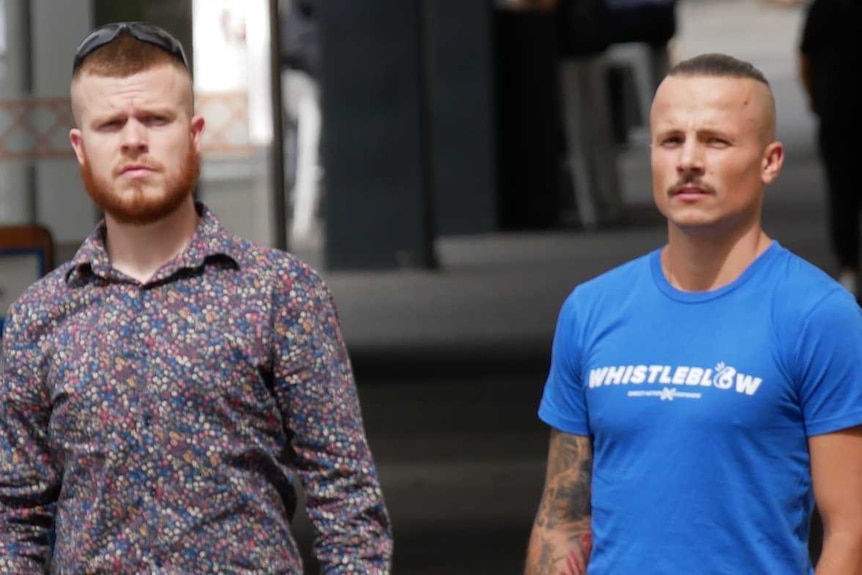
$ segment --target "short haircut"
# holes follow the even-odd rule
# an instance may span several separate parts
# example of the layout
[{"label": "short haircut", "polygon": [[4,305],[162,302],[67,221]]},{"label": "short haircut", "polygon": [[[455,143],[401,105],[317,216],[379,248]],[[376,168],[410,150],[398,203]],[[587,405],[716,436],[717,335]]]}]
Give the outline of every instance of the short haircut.
[{"label": "short haircut", "polygon": [[[125,78],[161,66],[171,66],[182,73],[189,80],[189,91],[186,108],[189,115],[194,114],[195,103],[190,71],[176,57],[155,45],[137,39],[126,30],[122,30],[114,40],[100,47],[87,56],[73,72],[72,79],[73,85],[86,74],[112,78]],[[73,93],[73,114],[78,118],[77,108]]]},{"label": "short haircut", "polygon": [[679,62],[668,72],[667,77],[702,77],[748,79],[759,83],[765,86],[768,96],[768,107],[764,126],[766,138],[771,141],[775,138],[776,114],[776,106],[773,93],[768,81],[760,70],[750,63],[722,53],[705,53]]},{"label": "short haircut", "polygon": [[745,78],[757,81],[769,86],[769,82],[760,70],[750,63],[725,54],[717,53],[706,53],[679,62],[668,71],[668,76],[699,76]]},{"label": "short haircut", "polygon": [[86,73],[107,77],[127,77],[149,69],[167,64],[173,66],[187,74],[188,72],[181,62],[165,50],[147,42],[140,41],[126,30],[122,30],[114,40],[100,47],[86,57],[74,71],[72,77],[73,81]]}]

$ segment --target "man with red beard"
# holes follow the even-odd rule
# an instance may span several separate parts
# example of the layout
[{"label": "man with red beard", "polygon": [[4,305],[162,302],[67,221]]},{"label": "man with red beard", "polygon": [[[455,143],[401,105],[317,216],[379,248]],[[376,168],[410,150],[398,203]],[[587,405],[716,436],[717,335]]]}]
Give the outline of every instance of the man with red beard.
[{"label": "man with red beard", "polygon": [[11,308],[3,342],[5,362],[0,393],[0,573],[42,574],[54,539],[50,573],[223,573],[300,574],[303,566],[289,527],[296,507],[294,480],[300,480],[317,537],[314,551],[324,573],[389,573],[392,532],[362,422],[356,389],[331,295],[317,273],[293,256],[229,235],[205,206],[192,200],[198,176],[204,119],[195,115],[191,78],[181,44],[164,30],[145,23],[117,23],[91,31],[76,50],[70,95],[76,124],[70,136],[87,191],[106,216],[72,259],[35,284]]}]

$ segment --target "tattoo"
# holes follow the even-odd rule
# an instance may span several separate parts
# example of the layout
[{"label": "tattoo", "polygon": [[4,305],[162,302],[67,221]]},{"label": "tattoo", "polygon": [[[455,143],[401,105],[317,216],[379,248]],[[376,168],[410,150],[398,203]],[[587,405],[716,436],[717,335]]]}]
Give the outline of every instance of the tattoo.
[{"label": "tattoo", "polygon": [[566,434],[552,429],[548,463],[548,479],[552,479],[561,474],[577,469],[591,473],[592,451],[588,438]]},{"label": "tattoo", "polygon": [[579,543],[579,548],[570,550],[566,559],[566,569],[563,575],[585,575],[590,554],[592,547],[592,538],[591,534],[583,534],[578,537]]},{"label": "tattoo", "polygon": [[571,435],[553,431],[549,453],[547,477],[542,505],[536,520],[539,526],[551,529],[574,522],[590,516],[590,491],[592,460],[592,450],[588,438]]},{"label": "tattoo", "polygon": [[588,437],[572,435],[552,430],[548,461],[548,468],[543,497],[535,521],[528,554],[526,575],[585,575],[592,547],[591,516],[590,502],[592,467],[592,446]]},{"label": "tattoo", "polygon": [[547,541],[543,541],[541,545],[541,550],[538,558],[538,562],[545,570],[551,566],[556,563],[559,558],[553,556],[553,548],[551,544]]},{"label": "tattoo", "polygon": [[586,566],[583,561],[583,557],[573,549],[569,553],[566,559],[566,568],[563,575],[584,575],[586,571]]}]

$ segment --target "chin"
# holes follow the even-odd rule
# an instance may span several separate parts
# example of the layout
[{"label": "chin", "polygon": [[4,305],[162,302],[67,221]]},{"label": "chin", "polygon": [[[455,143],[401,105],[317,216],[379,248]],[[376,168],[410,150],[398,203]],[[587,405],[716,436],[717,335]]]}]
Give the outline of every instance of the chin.
[{"label": "chin", "polygon": [[720,218],[701,213],[693,213],[690,211],[687,213],[665,213],[666,217],[671,224],[682,231],[693,232],[709,230],[719,226],[721,222]]},{"label": "chin", "polygon": [[685,222],[671,221],[672,225],[684,233],[694,235],[699,235],[708,233],[718,229],[721,227],[715,222],[693,222],[683,221]]}]

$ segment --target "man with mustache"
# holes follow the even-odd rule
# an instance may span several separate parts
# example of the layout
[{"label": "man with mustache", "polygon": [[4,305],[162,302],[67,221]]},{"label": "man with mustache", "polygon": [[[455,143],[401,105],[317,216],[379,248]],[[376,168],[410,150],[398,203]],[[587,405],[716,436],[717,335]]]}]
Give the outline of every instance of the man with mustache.
[{"label": "man with mustache", "polygon": [[76,49],[70,95],[76,124],[70,136],[87,191],[106,216],[72,259],[31,287],[11,308],[3,342],[5,362],[0,393],[0,573],[42,574],[54,534],[51,573],[219,573],[300,574],[303,566],[289,526],[297,503],[293,481],[302,483],[308,514],[316,529],[315,554],[324,573],[388,574],[392,544],[390,523],[365,435],[355,385],[331,295],[318,275],[295,257],[227,234],[213,213],[192,198],[199,171],[204,118],[195,115],[191,79],[182,45],[162,29],[140,22],[111,24],[92,31]]},{"label": "man with mustache", "polygon": [[[754,66],[726,55],[706,54],[678,63],[660,85],[653,101],[650,119],[654,201],[668,223],[667,245],[578,286],[564,303],[557,323],[550,370],[539,409],[540,418],[552,427],[545,487],[529,544],[526,574],[654,575],[681,574],[862,575],[862,314],[853,297],[826,274],[772,240],[760,225],[765,187],[777,178],[784,160],[783,145],[775,140],[776,109],[768,82]],[[815,572],[808,554],[809,523],[815,500],[824,522],[824,546]]]}]

